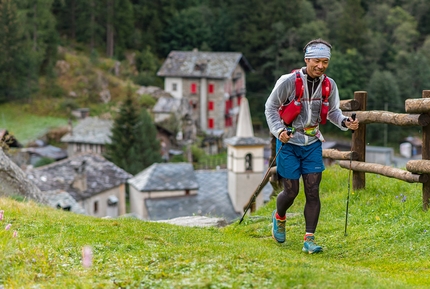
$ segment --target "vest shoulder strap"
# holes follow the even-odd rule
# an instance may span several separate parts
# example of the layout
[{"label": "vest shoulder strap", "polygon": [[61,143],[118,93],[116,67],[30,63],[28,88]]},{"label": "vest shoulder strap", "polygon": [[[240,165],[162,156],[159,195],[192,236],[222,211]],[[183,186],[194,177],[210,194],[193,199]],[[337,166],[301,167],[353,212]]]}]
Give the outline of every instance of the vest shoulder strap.
[{"label": "vest shoulder strap", "polygon": [[[304,93],[304,88],[302,79],[301,79],[299,70],[295,70],[296,78],[295,82],[296,94],[296,98],[299,102],[300,101]],[[331,83],[327,76],[324,73],[324,79],[322,83],[322,93],[323,101],[326,102],[328,101],[328,97],[330,96],[331,88]]]},{"label": "vest shoulder strap", "polygon": [[302,79],[301,79],[299,70],[297,70],[295,71],[296,77],[295,83],[296,93],[296,98],[299,102],[300,101],[304,93],[304,88]]}]

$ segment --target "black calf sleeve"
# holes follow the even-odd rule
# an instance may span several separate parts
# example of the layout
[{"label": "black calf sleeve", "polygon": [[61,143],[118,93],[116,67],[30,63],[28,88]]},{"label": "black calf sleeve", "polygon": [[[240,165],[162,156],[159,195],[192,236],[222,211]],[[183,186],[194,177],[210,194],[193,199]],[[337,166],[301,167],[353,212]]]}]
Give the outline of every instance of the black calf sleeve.
[{"label": "black calf sleeve", "polygon": [[294,202],[294,201],[298,194],[299,190],[299,180],[282,179],[283,181],[284,190],[278,195],[277,200],[277,212],[280,217],[284,217],[287,210]]},{"label": "black calf sleeve", "polygon": [[305,220],[306,224],[306,232],[313,233],[315,232],[318,223],[321,205],[320,200],[319,191],[319,187],[322,177],[322,173],[313,173],[311,174],[307,174],[302,176],[303,178],[304,188],[306,200],[304,211]]}]

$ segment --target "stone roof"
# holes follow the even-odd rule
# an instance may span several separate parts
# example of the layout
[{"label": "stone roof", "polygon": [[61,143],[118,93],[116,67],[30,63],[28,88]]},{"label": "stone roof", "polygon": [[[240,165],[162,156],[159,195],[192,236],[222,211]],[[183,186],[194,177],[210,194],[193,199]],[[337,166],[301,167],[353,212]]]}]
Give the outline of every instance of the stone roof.
[{"label": "stone roof", "polygon": [[78,124],[74,127],[73,127],[72,131],[68,133],[61,138],[61,142],[74,143],[102,144],[110,143],[111,130],[113,126],[113,121],[111,120],[102,119],[95,117],[87,117],[78,122]]},{"label": "stone roof", "polygon": [[142,192],[149,191],[169,191],[192,190],[198,190],[198,184],[192,165],[188,163],[155,163],[127,181],[129,184],[134,186],[138,190]]},{"label": "stone roof", "polygon": [[155,113],[174,113],[180,116],[180,117],[184,117],[186,114],[190,114],[192,111],[192,109],[187,99],[181,98],[183,99],[178,99],[171,97],[160,97],[157,101],[152,110],[154,114]]},{"label": "stone roof", "polygon": [[[62,190],[68,192],[77,201],[82,200],[119,186],[133,176],[117,166],[100,155],[93,153],[85,153],[76,155],[66,159],[44,166],[32,169],[27,172],[27,178],[35,184],[41,191]],[[84,172],[86,176],[87,189],[82,192],[71,185],[76,177],[76,168],[83,165],[85,165]]]},{"label": "stone roof", "polygon": [[266,145],[271,141],[268,141],[258,137],[239,137],[235,136],[224,140],[224,143],[228,145],[237,146],[257,146]]},{"label": "stone roof", "polygon": [[[228,191],[228,170],[216,170],[212,171],[204,170],[197,170],[195,173],[199,187],[197,195],[163,198],[156,198],[146,199],[145,204],[147,208],[150,220],[166,220],[181,217],[192,216],[196,215],[201,216],[206,216],[224,218],[227,222],[231,222],[242,216],[234,210]],[[261,193],[265,201],[268,201],[273,189],[269,182],[263,189]]]},{"label": "stone roof", "polygon": [[48,203],[48,205],[54,208],[66,210],[79,214],[83,214],[85,215],[86,213],[82,206],[67,192],[60,190],[52,190],[50,191],[46,191],[42,192],[44,195]]},{"label": "stone roof", "polygon": [[48,146],[38,147],[33,147],[23,148],[22,151],[38,155],[42,157],[45,157],[50,158],[56,160],[60,160],[66,158],[67,158],[67,152],[61,148],[50,145],[46,145]]},{"label": "stone roof", "polygon": [[235,68],[239,63],[246,70],[251,71],[252,68],[244,56],[238,52],[211,52],[189,51],[171,51],[162,66],[157,73],[158,76],[167,77],[201,77],[222,79],[231,77]]},{"label": "stone roof", "polygon": [[160,97],[157,101],[152,110],[155,113],[169,113],[177,111],[180,107],[181,103],[181,99],[178,99],[170,97]]}]

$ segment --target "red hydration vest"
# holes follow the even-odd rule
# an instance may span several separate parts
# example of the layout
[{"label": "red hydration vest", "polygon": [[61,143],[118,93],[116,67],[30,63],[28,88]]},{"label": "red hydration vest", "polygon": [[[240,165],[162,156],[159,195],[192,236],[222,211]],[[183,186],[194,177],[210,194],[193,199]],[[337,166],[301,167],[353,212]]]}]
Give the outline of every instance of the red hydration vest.
[{"label": "red hydration vest", "polygon": [[[279,113],[285,124],[290,125],[293,121],[300,113],[302,105],[301,103],[301,99],[304,93],[304,89],[303,82],[300,76],[300,72],[297,70],[295,71],[296,77],[295,83],[296,91],[295,99],[286,105],[282,105],[279,109]],[[328,78],[324,73],[324,79],[322,83],[322,105],[320,113],[320,117],[321,119],[320,124],[326,124],[327,116],[329,108],[329,104],[328,100],[331,90],[331,84]]]}]

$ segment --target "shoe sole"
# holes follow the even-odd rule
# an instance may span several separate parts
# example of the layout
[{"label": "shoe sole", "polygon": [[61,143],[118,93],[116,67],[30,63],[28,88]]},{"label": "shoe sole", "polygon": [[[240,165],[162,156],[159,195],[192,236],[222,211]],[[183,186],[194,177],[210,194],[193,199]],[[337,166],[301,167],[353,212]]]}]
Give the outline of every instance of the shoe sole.
[{"label": "shoe sole", "polygon": [[281,243],[280,244],[285,242],[285,240],[281,241],[278,241],[275,237],[273,231],[272,232],[272,237],[277,243]]},{"label": "shoe sole", "polygon": [[303,247],[302,251],[309,254],[320,253],[324,251],[322,249],[317,251],[309,251],[304,248]]}]

